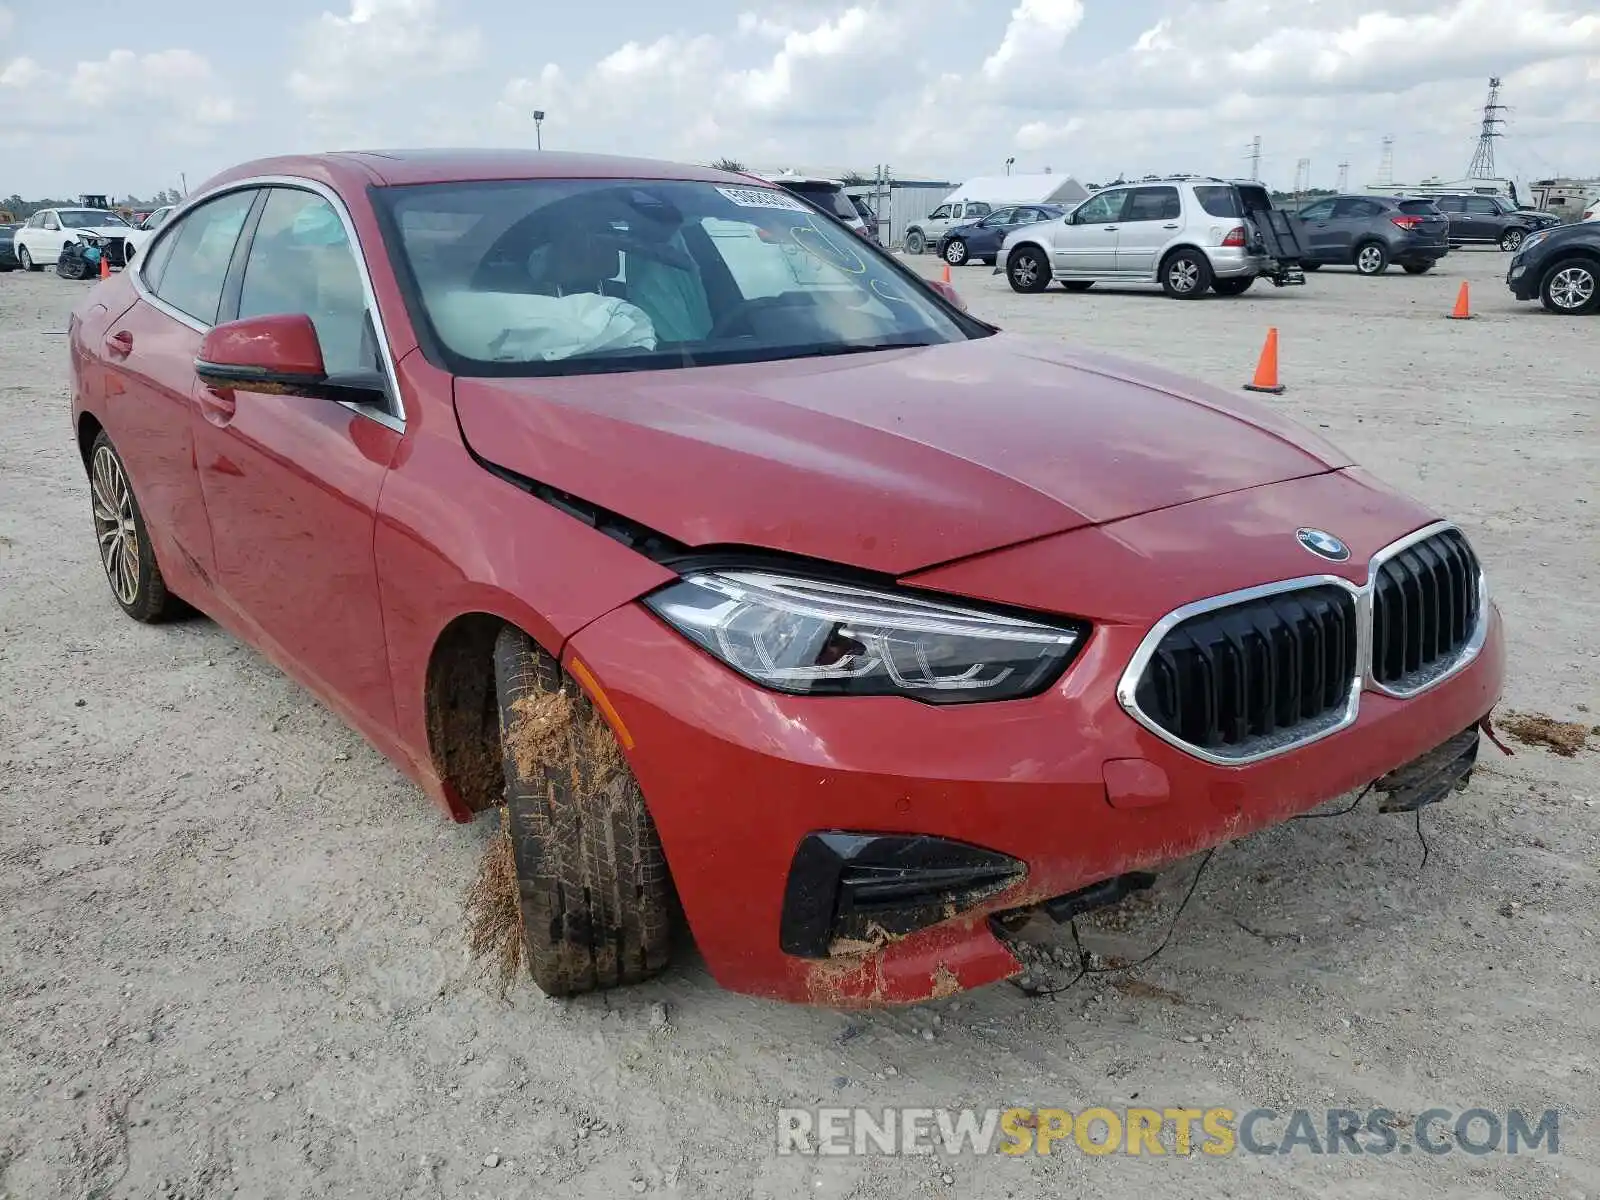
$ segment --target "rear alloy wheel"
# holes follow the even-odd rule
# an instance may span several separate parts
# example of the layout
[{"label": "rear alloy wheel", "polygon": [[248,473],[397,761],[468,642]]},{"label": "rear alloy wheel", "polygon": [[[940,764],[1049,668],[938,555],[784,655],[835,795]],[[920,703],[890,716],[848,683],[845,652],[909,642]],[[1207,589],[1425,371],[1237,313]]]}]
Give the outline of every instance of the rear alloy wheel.
[{"label": "rear alloy wheel", "polygon": [[1007,278],[1013,290],[1020,293],[1036,293],[1044,291],[1050,284],[1052,276],[1051,268],[1043,252],[1035,246],[1025,245],[1013,250],[1007,261]]},{"label": "rear alloy wheel", "polygon": [[508,829],[516,878],[523,945],[533,980],[547,996],[566,996],[640,982],[658,973],[670,959],[672,928],[671,885],[661,844],[639,786],[609,725],[570,677],[521,630],[507,626],[498,636],[493,657],[499,710]]},{"label": "rear alloy wheel", "polygon": [[905,240],[905,249],[906,253],[915,255],[924,253],[926,246],[926,241],[921,229],[912,229],[907,234]]},{"label": "rear alloy wheel", "polygon": [[16,248],[16,252],[19,262],[23,269],[30,271],[39,271],[43,268],[34,262],[26,246],[21,246]]},{"label": "rear alloy wheel", "polygon": [[966,263],[968,256],[968,251],[965,241],[959,238],[954,238],[947,242],[944,251],[944,258],[951,266],[960,266]]},{"label": "rear alloy wheel", "polygon": [[1540,288],[1541,302],[1548,311],[1564,315],[1586,315],[1600,311],[1600,264],[1588,259],[1571,259],[1556,263],[1546,274]]},{"label": "rear alloy wheel", "polygon": [[1431,270],[1434,264],[1430,262],[1425,263],[1412,263],[1402,264],[1404,271],[1409,274],[1418,275],[1424,274]]},{"label": "rear alloy wheel", "polygon": [[1256,276],[1248,276],[1214,280],[1212,290],[1221,296],[1230,297],[1242,295],[1255,283]]},{"label": "rear alloy wheel", "polygon": [[1196,299],[1204,295],[1213,283],[1213,274],[1207,259],[1201,252],[1191,249],[1179,249],[1168,256],[1163,262],[1161,269],[1161,281],[1163,289],[1168,297],[1178,299]]},{"label": "rear alloy wheel", "polygon": [[1507,252],[1515,252],[1520,248],[1526,237],[1526,230],[1513,228],[1506,231],[1502,236],[1499,243],[1500,249]]},{"label": "rear alloy wheel", "polygon": [[159,622],[179,607],[175,597],[169,595],[154,555],[148,531],[119,455],[104,432],[99,433],[93,445],[90,460],[91,502],[99,555],[115,600],[130,617],[145,623]]},{"label": "rear alloy wheel", "polygon": [[1381,275],[1387,268],[1389,262],[1387,252],[1381,244],[1376,242],[1367,242],[1358,247],[1355,253],[1354,264],[1359,274],[1370,276]]}]

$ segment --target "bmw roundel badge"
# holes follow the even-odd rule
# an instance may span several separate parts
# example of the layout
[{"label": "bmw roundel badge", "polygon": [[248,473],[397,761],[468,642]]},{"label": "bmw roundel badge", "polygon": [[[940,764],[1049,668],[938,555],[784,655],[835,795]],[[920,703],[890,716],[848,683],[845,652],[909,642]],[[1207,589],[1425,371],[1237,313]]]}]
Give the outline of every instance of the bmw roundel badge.
[{"label": "bmw roundel badge", "polygon": [[1341,539],[1321,529],[1309,528],[1299,528],[1296,534],[1297,539],[1302,546],[1313,554],[1328,560],[1340,562],[1350,559],[1350,549]]}]

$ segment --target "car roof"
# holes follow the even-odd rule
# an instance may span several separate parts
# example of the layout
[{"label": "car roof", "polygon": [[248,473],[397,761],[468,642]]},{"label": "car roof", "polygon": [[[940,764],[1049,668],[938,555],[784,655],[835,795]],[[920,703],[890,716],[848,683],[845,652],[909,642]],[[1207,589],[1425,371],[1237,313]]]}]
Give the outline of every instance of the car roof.
[{"label": "car roof", "polygon": [[736,175],[700,166],[631,157],[515,149],[392,149],[388,150],[352,150],[251,160],[222,172],[202,185],[201,192],[242,179],[277,175],[308,178],[343,187],[388,186],[465,181],[535,180],[548,178],[613,179],[638,178],[722,183],[751,181],[756,177]]}]

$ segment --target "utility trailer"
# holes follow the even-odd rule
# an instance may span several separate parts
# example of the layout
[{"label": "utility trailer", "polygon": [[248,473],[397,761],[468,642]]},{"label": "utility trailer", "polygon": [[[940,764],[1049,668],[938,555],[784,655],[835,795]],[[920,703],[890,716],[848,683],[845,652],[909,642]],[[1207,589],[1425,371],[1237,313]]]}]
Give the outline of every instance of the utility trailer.
[{"label": "utility trailer", "polygon": [[1217,181],[1230,183],[1238,199],[1239,215],[1245,220],[1249,239],[1247,248],[1270,259],[1273,266],[1263,275],[1277,287],[1303,285],[1306,277],[1301,262],[1309,256],[1303,224],[1297,214],[1274,207],[1270,193],[1265,187],[1255,181]]}]

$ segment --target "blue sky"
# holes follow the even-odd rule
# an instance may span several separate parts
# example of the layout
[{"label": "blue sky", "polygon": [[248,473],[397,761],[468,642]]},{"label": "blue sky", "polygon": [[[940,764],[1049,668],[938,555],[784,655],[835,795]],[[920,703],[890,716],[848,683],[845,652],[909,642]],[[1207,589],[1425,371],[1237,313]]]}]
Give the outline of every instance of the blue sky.
[{"label": "blue sky", "polygon": [[0,194],[149,193],[262,154],[363,145],[533,144],[532,108],[546,109],[546,146],[700,160],[729,154],[756,168],[872,169],[955,178],[999,171],[1006,157],[1098,182],[1119,172],[1247,173],[1251,137],[1263,137],[1262,177],[1287,187],[1304,157],[1313,183],[1332,187],[1342,161],[1357,185],[1376,177],[1382,136],[1395,136],[1396,179],[1460,175],[1470,157],[1487,75],[1501,73],[1512,119],[1499,152],[1505,172],[1528,178],[1560,173],[1600,174],[1600,14],[1591,0],[900,0],[614,0],[603,7],[533,6],[508,0],[289,0],[232,7],[190,0],[78,1],[68,22],[54,0],[0,0]]}]

